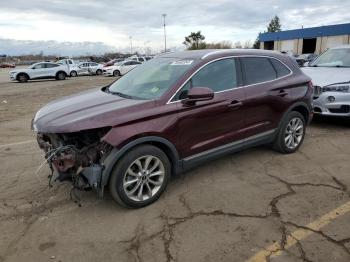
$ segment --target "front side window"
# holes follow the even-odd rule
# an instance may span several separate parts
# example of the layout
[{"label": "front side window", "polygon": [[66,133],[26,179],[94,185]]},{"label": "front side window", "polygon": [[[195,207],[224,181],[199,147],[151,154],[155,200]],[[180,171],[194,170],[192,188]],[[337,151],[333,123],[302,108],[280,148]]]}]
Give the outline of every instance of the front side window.
[{"label": "front side window", "polygon": [[228,59],[224,59],[210,63],[204,67],[193,76],[182,88],[175,96],[173,99],[173,101],[185,99],[187,96],[189,89],[193,87],[206,87],[211,89],[215,92],[219,92],[237,87],[236,67],[234,58],[230,58]]},{"label": "front side window", "polygon": [[243,57],[242,59],[241,57],[242,66],[245,73],[246,83],[247,85],[259,83],[268,81],[273,80],[277,78],[277,74],[272,64],[267,57]]},{"label": "front side window", "polygon": [[150,60],[148,63],[141,64],[119,79],[110,86],[109,85],[108,91],[113,94],[119,95],[126,98],[137,99],[145,99],[149,100],[159,98],[168,90],[191,68],[197,64],[197,60],[183,60],[176,58],[164,58],[160,57],[160,58]]}]

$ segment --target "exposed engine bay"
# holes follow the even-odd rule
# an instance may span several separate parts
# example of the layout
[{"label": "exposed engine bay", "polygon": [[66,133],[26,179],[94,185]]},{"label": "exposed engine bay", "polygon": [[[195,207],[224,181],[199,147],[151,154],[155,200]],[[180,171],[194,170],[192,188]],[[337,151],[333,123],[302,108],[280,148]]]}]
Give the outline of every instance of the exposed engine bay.
[{"label": "exposed engine bay", "polygon": [[49,185],[52,186],[52,181],[61,181],[69,180],[72,182],[73,186],[71,193],[71,197],[75,202],[79,202],[79,199],[76,194],[75,190],[95,190],[102,194],[103,192],[103,187],[101,184],[101,180],[103,168],[103,161],[113,148],[112,146],[100,140],[110,129],[110,126],[105,128],[94,129],[71,133],[58,134],[46,133],[38,133],[37,140],[40,148],[44,150],[46,159],[52,172],[49,178]]}]

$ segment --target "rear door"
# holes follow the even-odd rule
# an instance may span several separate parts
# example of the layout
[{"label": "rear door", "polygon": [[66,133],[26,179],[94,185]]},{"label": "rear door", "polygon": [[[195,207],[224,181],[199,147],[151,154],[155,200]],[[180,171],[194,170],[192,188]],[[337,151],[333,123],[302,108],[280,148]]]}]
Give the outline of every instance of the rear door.
[{"label": "rear door", "polygon": [[53,63],[47,63],[45,64],[46,70],[46,75],[49,76],[53,77],[55,76],[57,71],[57,67],[61,66],[60,65]]},{"label": "rear door", "polygon": [[[173,98],[172,102],[178,101],[179,112],[178,127],[181,144],[181,158],[192,157],[199,153],[205,154],[210,152],[204,152],[212,149],[215,150],[224,145],[242,139],[244,135],[241,131],[244,127],[244,113],[240,108],[245,99],[244,90],[238,86],[240,85],[236,70],[237,66],[234,58],[225,58],[211,63],[205,66],[196,73],[182,88]],[[213,99],[208,101],[196,102],[196,104],[191,106],[185,105],[180,101],[186,98],[188,90],[193,87],[207,87],[211,89],[215,92]]]},{"label": "rear door", "polygon": [[251,56],[249,57],[241,57],[240,61],[242,69],[245,87],[246,96],[245,107],[246,131],[249,136],[270,131],[276,128],[288,104],[287,102],[292,98],[292,86],[287,86],[284,81],[277,80],[285,77],[291,73],[290,69],[288,68],[277,59],[268,57],[257,57]]}]

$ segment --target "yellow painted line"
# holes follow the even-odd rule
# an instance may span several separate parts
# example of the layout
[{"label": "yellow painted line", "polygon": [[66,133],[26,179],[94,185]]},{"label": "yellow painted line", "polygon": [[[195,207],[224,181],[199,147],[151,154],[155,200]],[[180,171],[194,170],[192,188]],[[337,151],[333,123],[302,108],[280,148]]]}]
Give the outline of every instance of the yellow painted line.
[{"label": "yellow painted line", "polygon": [[[324,215],[318,219],[306,225],[305,227],[309,228],[316,231],[320,229],[328,224],[333,220],[340,216],[344,215],[345,213],[350,212],[350,201],[335,209]],[[276,243],[269,246],[257,253],[252,257],[245,262],[266,262],[266,257],[273,253],[275,253],[270,257],[273,257],[281,255],[281,251],[279,251],[280,247],[280,243]],[[292,237],[288,236],[286,241],[285,250],[293,246],[299,241],[306,238],[314,233],[309,230],[301,229],[297,229],[291,233]]]},{"label": "yellow painted line", "polygon": [[0,148],[7,147],[15,146],[20,145],[32,143],[36,141],[37,140],[29,140],[25,141],[12,143],[1,145],[0,144]]}]

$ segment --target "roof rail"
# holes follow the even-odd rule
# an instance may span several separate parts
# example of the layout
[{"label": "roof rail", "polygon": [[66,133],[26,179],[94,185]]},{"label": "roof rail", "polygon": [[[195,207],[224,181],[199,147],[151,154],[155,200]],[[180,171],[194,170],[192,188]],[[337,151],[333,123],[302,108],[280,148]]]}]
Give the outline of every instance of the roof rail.
[{"label": "roof rail", "polygon": [[230,49],[223,49],[221,50],[216,50],[208,53],[202,56],[201,59],[204,59],[210,56],[215,54],[227,52],[232,50]]}]

